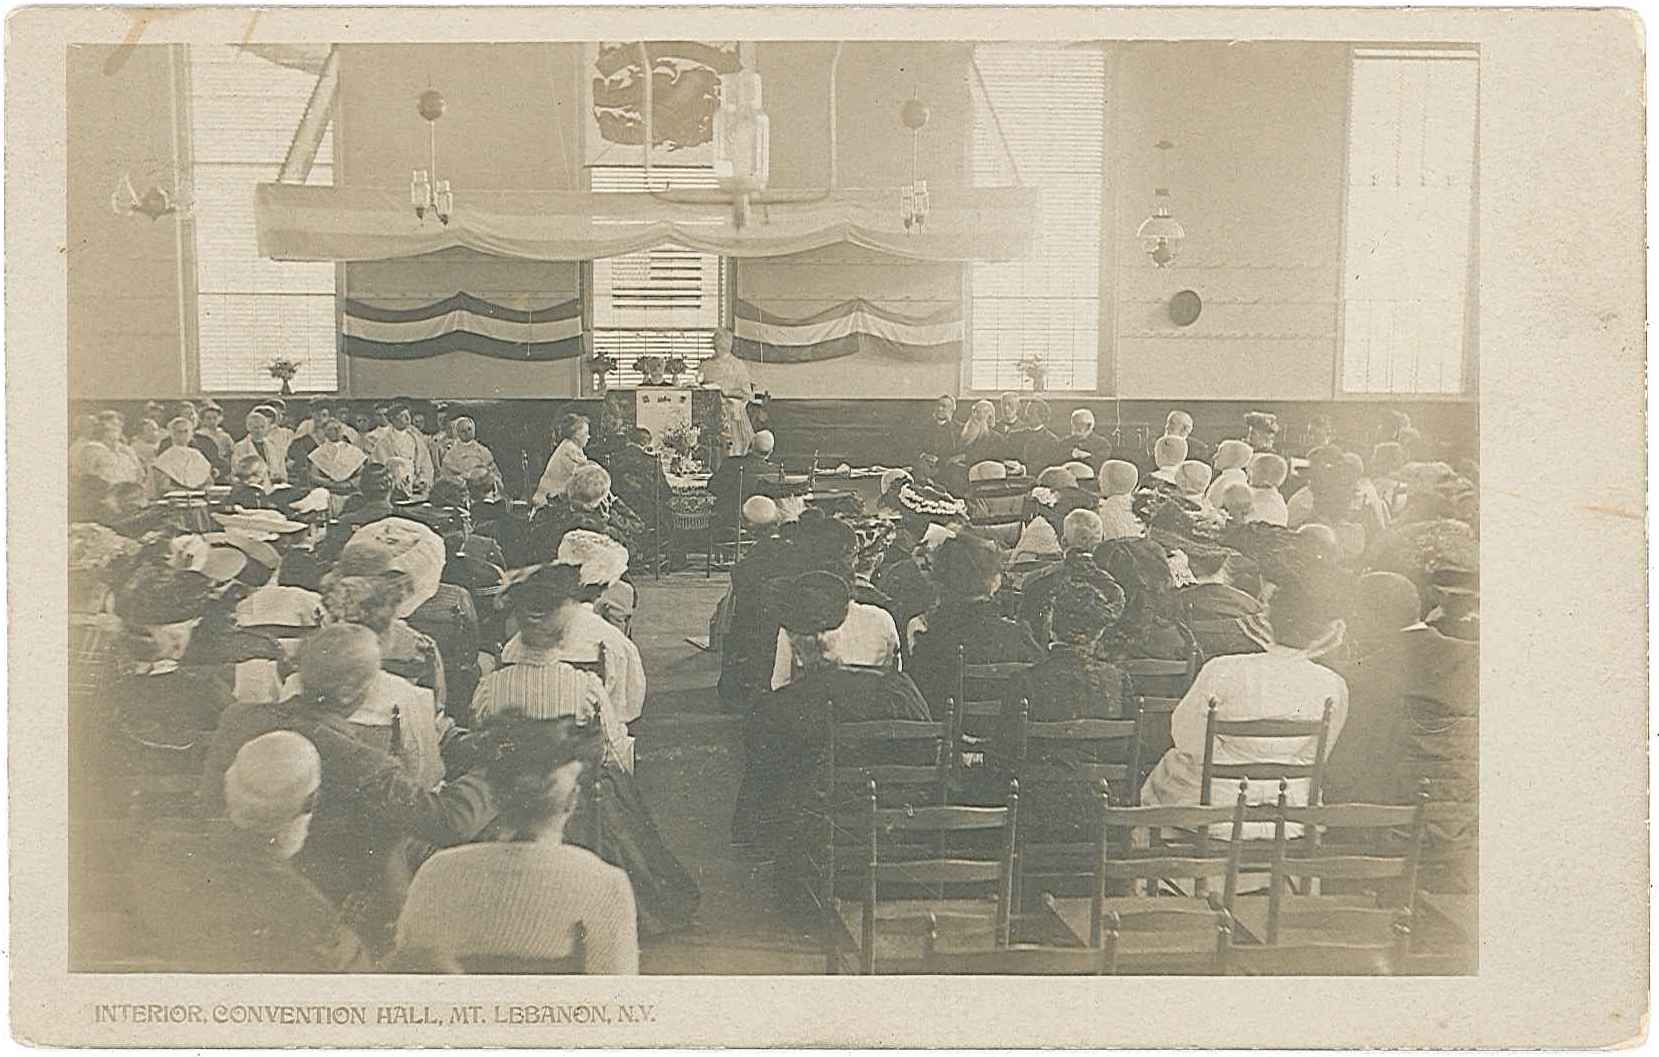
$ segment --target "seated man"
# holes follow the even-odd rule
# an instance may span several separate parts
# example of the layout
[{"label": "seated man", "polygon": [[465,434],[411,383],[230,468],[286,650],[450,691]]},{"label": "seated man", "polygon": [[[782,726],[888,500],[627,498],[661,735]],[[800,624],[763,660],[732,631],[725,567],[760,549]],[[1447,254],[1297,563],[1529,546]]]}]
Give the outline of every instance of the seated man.
[{"label": "seated man", "polygon": [[241,746],[223,777],[225,816],[178,824],[157,834],[139,858],[137,892],[141,893],[139,911],[170,972],[311,973],[368,970],[370,965],[358,937],[343,925],[340,912],[290,861],[305,846],[320,789],[322,770],[317,750],[308,739],[289,730],[259,735]]},{"label": "seated man", "polygon": [[328,531],[318,547],[319,560],[330,561],[336,557],[359,527],[393,516],[394,509],[390,501],[392,478],[390,471],[383,465],[371,463],[362,469],[358,493],[345,507],[346,511]]},{"label": "seated man", "polygon": [[724,458],[710,480],[708,487],[715,500],[714,516],[722,527],[734,527],[741,507],[753,495],[764,495],[776,498],[780,493],[780,468],[769,461],[775,446],[775,438],[770,430],[756,432],[747,453]]},{"label": "seated man", "polygon": [[1110,456],[1113,450],[1112,442],[1107,438],[1095,432],[1096,423],[1093,413],[1086,409],[1078,409],[1071,415],[1071,434],[1062,440],[1068,447],[1069,458],[1087,462],[1092,465],[1098,465]]},{"label": "seated man", "polygon": [[438,472],[439,477],[465,482],[478,474],[484,475],[488,482],[487,497],[504,493],[504,483],[493,453],[477,439],[476,423],[469,417],[461,416],[451,424],[455,440],[444,453]]},{"label": "seated man", "polygon": [[642,552],[635,557],[648,568],[652,561],[666,559],[671,568],[684,565],[684,546],[677,541],[670,510],[672,492],[660,459],[649,450],[653,440],[649,430],[637,427],[627,435],[623,444],[611,457],[608,468],[611,473],[613,492],[640,516],[645,529]]}]

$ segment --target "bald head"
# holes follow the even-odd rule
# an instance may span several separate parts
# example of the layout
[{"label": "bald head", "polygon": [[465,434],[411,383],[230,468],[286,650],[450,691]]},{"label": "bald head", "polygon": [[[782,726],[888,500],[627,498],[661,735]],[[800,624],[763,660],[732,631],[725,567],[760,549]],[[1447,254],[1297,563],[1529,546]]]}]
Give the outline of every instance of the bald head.
[{"label": "bald head", "polygon": [[1138,470],[1133,464],[1123,460],[1113,460],[1103,462],[1100,471],[1100,488],[1103,495],[1110,497],[1132,494],[1138,483]]},{"label": "bald head", "polygon": [[1189,414],[1180,410],[1172,410],[1166,418],[1166,424],[1165,435],[1184,439],[1190,436],[1193,426],[1193,420]]},{"label": "bald head", "polygon": [[1073,412],[1071,416],[1072,436],[1084,436],[1092,432],[1095,426],[1095,420],[1092,412],[1084,407]]},{"label": "bald head", "polygon": [[307,695],[316,695],[341,709],[355,709],[368,685],[380,668],[381,654],[378,636],[368,628],[358,624],[338,623],[325,626],[307,638],[300,657],[300,676]]},{"label": "bald head", "polygon": [[769,527],[777,524],[781,517],[776,502],[769,497],[756,495],[745,501],[741,509],[743,520],[746,525],[758,528]]},{"label": "bald head", "polygon": [[1081,548],[1092,548],[1101,543],[1104,537],[1103,521],[1098,513],[1091,509],[1082,508],[1070,511],[1062,521],[1061,543],[1066,549]]},{"label": "bald head", "polygon": [[775,435],[769,430],[762,430],[754,434],[751,443],[751,449],[762,456],[771,454],[775,447]]},{"label": "bald head", "polygon": [[1160,470],[1172,469],[1186,460],[1188,449],[1187,441],[1183,437],[1167,435],[1158,438],[1154,445],[1153,455],[1155,463]]},{"label": "bald head", "polygon": [[1057,491],[1077,487],[1077,481],[1071,471],[1062,466],[1051,466],[1040,473],[1035,481],[1037,486]]}]

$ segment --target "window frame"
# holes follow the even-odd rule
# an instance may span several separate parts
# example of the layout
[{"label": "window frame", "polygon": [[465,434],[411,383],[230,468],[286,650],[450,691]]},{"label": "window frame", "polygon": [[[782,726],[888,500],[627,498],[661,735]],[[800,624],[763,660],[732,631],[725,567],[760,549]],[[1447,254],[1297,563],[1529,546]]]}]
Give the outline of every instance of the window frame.
[{"label": "window frame", "polygon": [[[207,385],[200,325],[203,299],[221,296],[282,297],[327,297],[331,300],[333,387],[322,390],[296,386],[293,396],[302,400],[349,396],[348,361],[340,351],[341,292],[344,287],[344,267],[339,261],[332,264],[331,292],[231,291],[203,291],[198,227],[193,208],[180,219],[180,313],[186,363],[186,391],[223,399],[261,399],[278,395],[280,389],[215,388]],[[189,162],[182,167],[189,179],[189,199],[194,207],[196,195],[196,171],[199,165],[195,128],[194,58],[190,49],[196,45],[179,45],[174,104],[183,119],[178,121],[179,157]],[[338,109],[331,99],[329,119],[325,127],[330,156],[330,184],[337,186],[341,183],[341,157],[338,150]],[[310,104],[312,90],[308,90],[307,103],[296,116],[294,127],[297,131]],[[285,159],[274,161],[273,182],[281,171]],[[248,62],[266,62],[263,58],[248,53]]]},{"label": "window frame", "polygon": [[[1057,400],[1082,400],[1113,395],[1116,389],[1114,275],[1116,264],[1115,228],[1118,221],[1115,198],[1116,183],[1111,152],[1115,118],[1117,57],[1111,41],[1057,41],[986,40],[972,42],[975,46],[983,44],[1039,45],[1045,43],[1076,49],[1092,46],[1100,51],[1102,84],[1100,180],[1098,266],[1096,301],[1096,376],[1093,388],[1032,390],[975,387],[973,348],[974,322],[973,261],[964,261],[961,268],[963,347],[959,365],[957,396],[963,400],[996,399],[1002,392],[1015,391],[1025,396]],[[971,187],[975,162],[975,146],[971,128],[962,152],[963,173]],[[970,88],[970,99],[979,89]]]},{"label": "window frame", "polygon": [[[1349,43],[1344,104],[1344,133],[1341,176],[1342,183],[1338,266],[1335,277],[1336,318],[1334,364],[1331,379],[1332,401],[1365,403],[1388,402],[1465,403],[1479,400],[1480,213],[1482,88],[1486,60],[1479,44],[1464,42],[1404,42],[1370,41]],[[1354,112],[1354,66],[1358,59],[1358,51],[1448,52],[1446,61],[1473,61],[1475,66],[1473,125],[1474,135],[1471,154],[1469,243],[1461,363],[1461,386],[1457,392],[1393,392],[1347,389],[1345,382],[1348,364],[1346,274],[1349,237],[1350,173]],[[1472,53],[1473,58],[1459,58],[1450,53]]]},{"label": "window frame", "polygon": [[[716,329],[732,327],[735,291],[735,259],[722,254],[702,254],[714,257],[717,261],[715,324],[709,327],[598,327],[595,322],[597,289],[594,259],[581,261],[578,278],[581,295],[583,330],[589,335],[594,351],[598,351],[598,337],[601,332],[648,333],[713,333]],[[650,193],[650,190],[597,192],[593,188],[593,169],[635,169],[643,179],[646,166],[615,163],[583,166],[584,178],[590,193],[608,193],[623,194]],[[590,371],[584,365],[579,372],[578,381],[579,395],[585,397],[597,396]],[[620,365],[615,375],[606,375],[606,388],[634,388],[638,383],[627,380]],[[682,168],[708,173],[712,181],[712,166],[674,166],[652,165],[651,175]],[[694,384],[700,360],[688,360],[688,370],[682,378],[682,384]],[[701,253],[688,247],[689,252]],[[649,249],[635,252],[649,253]]]}]

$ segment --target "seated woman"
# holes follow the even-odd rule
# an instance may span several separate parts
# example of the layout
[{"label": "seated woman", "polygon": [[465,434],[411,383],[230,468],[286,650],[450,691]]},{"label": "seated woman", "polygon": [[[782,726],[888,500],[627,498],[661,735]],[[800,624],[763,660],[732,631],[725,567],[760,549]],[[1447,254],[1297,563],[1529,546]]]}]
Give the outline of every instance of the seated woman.
[{"label": "seated woman", "polygon": [[1002,583],[1002,558],[993,542],[970,536],[955,536],[940,543],[931,558],[932,576],[939,589],[939,604],[926,616],[927,628],[918,634],[912,651],[911,675],[932,709],[941,710],[947,697],[957,697],[962,654],[968,663],[1038,662],[1044,654],[1024,624],[1003,615],[995,596]]},{"label": "seated woman", "polygon": [[1102,641],[1102,651],[1117,662],[1140,658],[1180,660],[1188,657],[1192,644],[1191,635],[1174,616],[1174,582],[1165,547],[1149,538],[1106,540],[1094,552],[1095,563],[1124,590],[1125,610],[1122,620]]},{"label": "seated woman", "polygon": [[[605,851],[633,880],[643,936],[689,927],[700,895],[695,881],[667,848],[639,793],[632,774],[632,741],[598,674],[566,661],[566,633],[579,619],[584,594],[578,565],[560,563],[540,567],[509,589],[508,600],[518,621],[520,646],[513,661],[482,679],[473,702],[473,717],[485,720],[504,711],[518,711],[533,719],[573,718],[596,725],[602,735],[604,762],[594,778],[601,785]],[[579,818],[574,831],[591,842],[595,821],[588,816]],[[591,665],[595,659],[591,652],[578,662]]]},{"label": "seated woman", "polygon": [[[888,719],[928,721],[931,711],[911,680],[891,666],[862,666],[842,660],[842,636],[854,607],[847,584],[828,572],[816,571],[797,576],[781,596],[779,615],[799,672],[790,683],[759,695],[754,705],[747,744],[748,764],[735,813],[743,817],[758,841],[772,845],[780,855],[777,876],[780,894],[788,901],[803,893],[793,886],[807,881],[799,853],[814,833],[807,795],[819,752],[826,746],[830,723]],[[914,759],[888,753],[864,758],[871,762],[932,763],[932,758]]]},{"label": "seated woman", "polygon": [[168,422],[168,434],[171,444],[157,452],[149,466],[151,495],[159,497],[174,491],[200,491],[214,483],[215,473],[212,463],[192,445],[194,429],[192,422],[185,417],[175,417]]},{"label": "seated woman", "polygon": [[501,748],[498,757],[485,766],[485,775],[497,794],[500,813],[485,841],[443,851],[429,858],[413,879],[396,928],[399,953],[422,951],[473,972],[545,972],[629,975],[639,972],[634,892],[625,873],[584,849],[565,842],[566,829],[579,802],[583,776],[597,769],[602,750],[598,730],[568,717],[538,721],[510,711],[493,715],[483,733]]},{"label": "seated woman", "polygon": [[[1341,644],[1345,626],[1308,588],[1288,585],[1273,593],[1264,626],[1256,628],[1264,652],[1215,657],[1206,663],[1170,718],[1174,747],[1165,754],[1142,787],[1141,803],[1150,807],[1199,804],[1209,702],[1216,701],[1218,721],[1267,720],[1319,721],[1327,701],[1332,705],[1327,753],[1338,740],[1348,713],[1348,690],[1344,678],[1315,661]],[[1318,739],[1312,736],[1298,741],[1283,739],[1217,738],[1214,761],[1225,765],[1250,763],[1300,765],[1313,763]],[[1270,802],[1278,795],[1275,781],[1251,782],[1249,795],[1252,802]],[[1211,789],[1211,803],[1228,803],[1235,796],[1236,782],[1217,779]],[[1288,782],[1289,803],[1299,806],[1307,804],[1309,780],[1299,777]],[[1247,837],[1271,837],[1271,823],[1247,823]]]},{"label": "seated woman", "polygon": [[321,761],[319,800],[305,848],[295,862],[327,898],[344,909],[349,925],[376,951],[384,950],[406,885],[411,840],[442,847],[470,839],[495,817],[496,808],[490,789],[481,777],[464,775],[434,787],[415,780],[386,744],[366,740],[351,718],[364,708],[379,679],[381,660],[376,633],[357,625],[335,624],[318,630],[307,640],[300,657],[300,676],[305,692],[280,703],[237,704],[226,710],[207,750],[197,794],[198,813],[212,818],[226,811],[225,775],[243,744],[274,730],[292,730],[313,742]]},{"label": "seated woman", "polygon": [[[1004,702],[1002,727],[992,746],[992,762],[1006,768],[1018,761],[1017,718],[1022,701],[1031,722],[1048,723],[1080,719],[1121,719],[1133,692],[1124,673],[1098,655],[1098,646],[1107,629],[1120,619],[1122,612],[1121,592],[1107,593],[1091,578],[1092,563],[1066,576],[1054,592],[1049,608],[1053,639],[1047,658],[1011,681]],[[1028,821],[1043,833],[1059,829],[1086,830],[1096,795],[1082,782],[1076,789],[1064,791],[1040,787],[1030,790],[1029,813],[1022,803],[1021,825]],[[1043,762],[1066,763],[1098,762],[1087,748],[1029,757]]]}]

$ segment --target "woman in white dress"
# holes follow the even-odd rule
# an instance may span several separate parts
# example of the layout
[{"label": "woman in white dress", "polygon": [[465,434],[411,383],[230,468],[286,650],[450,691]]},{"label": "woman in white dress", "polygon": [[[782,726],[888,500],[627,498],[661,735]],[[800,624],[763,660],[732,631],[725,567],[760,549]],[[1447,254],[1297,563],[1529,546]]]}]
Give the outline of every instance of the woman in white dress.
[{"label": "woman in white dress", "polygon": [[746,367],[733,353],[733,334],[725,328],[718,328],[713,335],[714,356],[702,363],[700,369],[701,385],[718,387],[722,393],[722,435],[728,455],[747,454],[755,432],[748,416],[748,406],[755,394],[755,386]]}]

